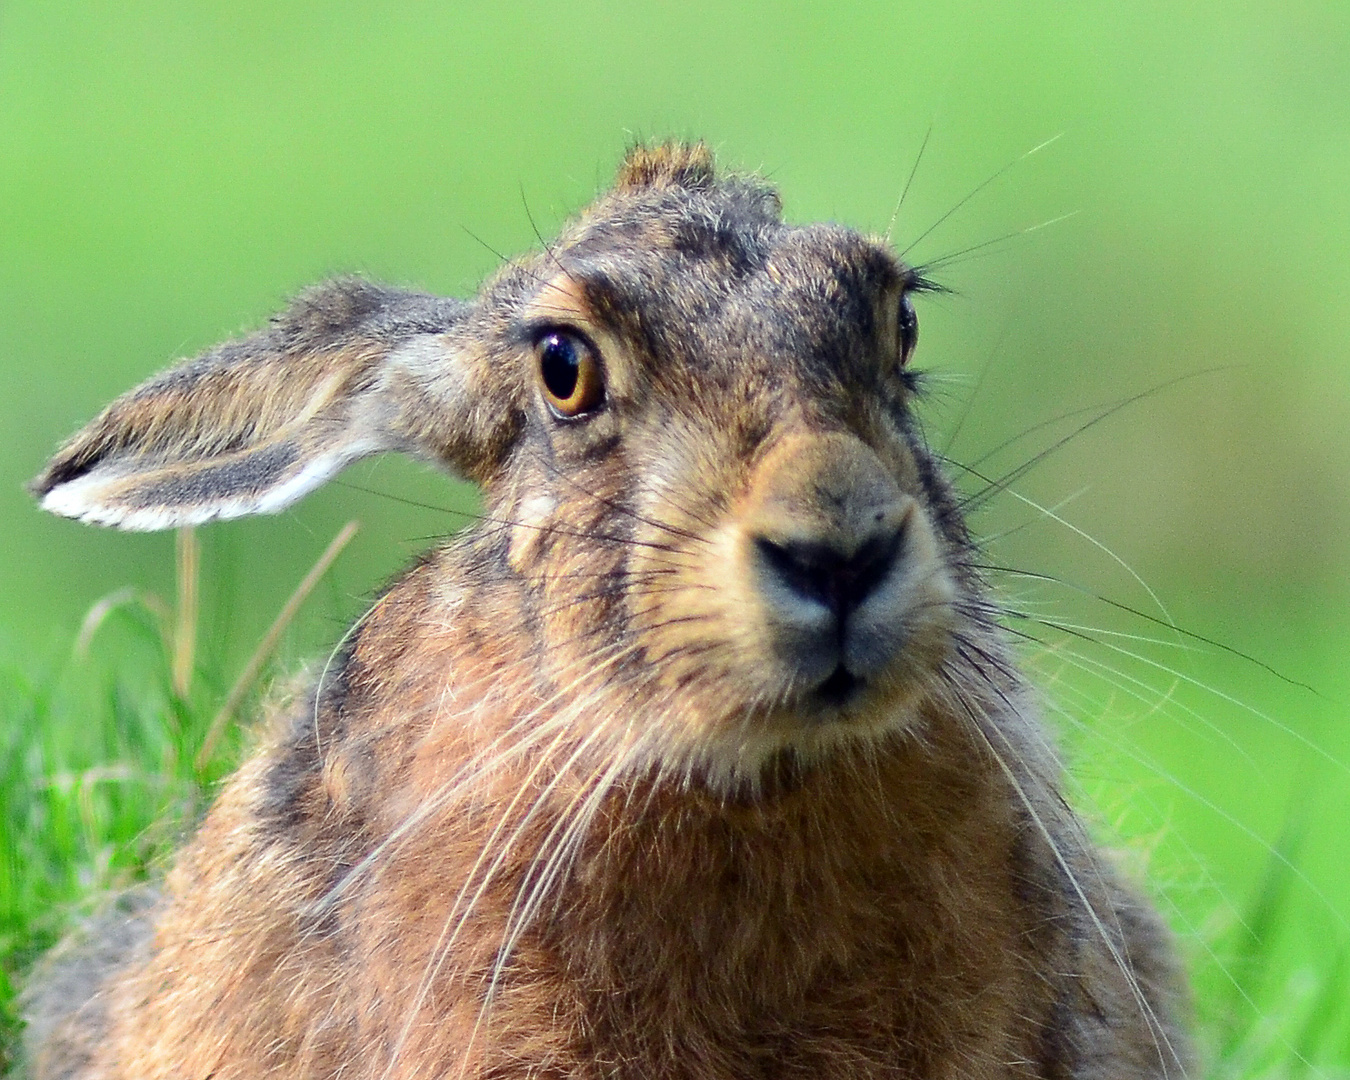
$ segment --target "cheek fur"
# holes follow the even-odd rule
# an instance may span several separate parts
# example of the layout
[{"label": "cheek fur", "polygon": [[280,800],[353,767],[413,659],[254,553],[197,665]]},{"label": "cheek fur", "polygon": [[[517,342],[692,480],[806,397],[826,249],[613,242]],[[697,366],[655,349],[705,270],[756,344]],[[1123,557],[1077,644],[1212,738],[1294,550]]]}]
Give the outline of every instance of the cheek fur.
[{"label": "cheek fur", "polygon": [[512,525],[508,554],[509,565],[518,573],[524,574],[530,566],[537,562],[539,553],[557,508],[557,499],[551,494],[538,494],[524,497],[518,502]]}]

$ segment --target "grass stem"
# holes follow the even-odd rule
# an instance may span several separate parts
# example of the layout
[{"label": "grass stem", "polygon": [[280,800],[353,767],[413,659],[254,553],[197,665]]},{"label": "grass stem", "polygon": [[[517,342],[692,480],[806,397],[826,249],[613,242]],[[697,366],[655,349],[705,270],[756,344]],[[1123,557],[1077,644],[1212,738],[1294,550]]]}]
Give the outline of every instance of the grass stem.
[{"label": "grass stem", "polygon": [[200,558],[200,545],[193,527],[189,526],[176,530],[176,558],[177,602],[172,647],[171,679],[174,693],[180,701],[187,701],[194,671],[199,602],[198,593]]},{"label": "grass stem", "polygon": [[309,594],[359,529],[359,522],[349,521],[337,534],[293,592],[257,646],[232,686],[224,702],[213,718],[194,760],[194,768],[201,774],[210,761],[226,725],[246,694],[253,686],[284,632]]}]

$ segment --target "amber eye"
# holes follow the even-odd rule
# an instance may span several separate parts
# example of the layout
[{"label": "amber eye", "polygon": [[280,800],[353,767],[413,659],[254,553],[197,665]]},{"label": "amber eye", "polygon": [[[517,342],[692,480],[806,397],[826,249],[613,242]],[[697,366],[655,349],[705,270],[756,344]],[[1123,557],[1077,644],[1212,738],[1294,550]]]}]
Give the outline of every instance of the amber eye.
[{"label": "amber eye", "polygon": [[906,365],[913,353],[917,344],[918,334],[918,322],[909,293],[901,295],[898,314],[898,331],[900,350],[900,366]]},{"label": "amber eye", "polygon": [[536,346],[541,382],[547,402],[556,415],[567,418],[575,417],[597,408],[604,401],[604,385],[599,361],[592,347],[578,335],[564,331],[551,331],[540,338]]}]

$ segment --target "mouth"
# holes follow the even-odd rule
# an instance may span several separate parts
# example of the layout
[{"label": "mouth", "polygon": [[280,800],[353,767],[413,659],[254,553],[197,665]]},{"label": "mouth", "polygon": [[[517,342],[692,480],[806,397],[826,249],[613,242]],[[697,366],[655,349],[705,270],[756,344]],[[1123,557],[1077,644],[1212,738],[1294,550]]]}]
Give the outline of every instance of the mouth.
[{"label": "mouth", "polygon": [[841,661],[826,679],[813,690],[811,696],[824,705],[835,707],[841,707],[850,703],[860,696],[865,686],[865,680],[849,671]]}]

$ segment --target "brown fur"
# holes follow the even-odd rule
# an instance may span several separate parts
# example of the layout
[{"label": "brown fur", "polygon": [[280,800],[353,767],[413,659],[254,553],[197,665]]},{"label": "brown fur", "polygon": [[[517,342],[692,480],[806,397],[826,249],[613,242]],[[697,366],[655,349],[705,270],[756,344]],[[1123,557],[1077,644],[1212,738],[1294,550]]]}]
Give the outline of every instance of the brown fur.
[{"label": "brown fur", "polygon": [[[313,294],[263,335],[215,351],[123,398],[59,454],[34,489],[61,513],[142,528],[272,507],[305,489],[292,478],[316,457],[405,449],[463,471],[485,486],[485,523],[410,570],[358,625],[305,704],[278,717],[179,857],[151,914],[154,940],[99,977],[98,988],[41,1023],[40,1077],[588,1077],[603,1078],[1182,1077],[1189,1063],[1170,948],[1156,916],[1120,885],[1060,796],[1057,765],[975,570],[957,500],[914,431],[898,305],[924,284],[878,243],[836,226],[783,227],[776,195],[755,180],[717,179],[705,148],[674,145],[634,150],[614,187],[547,252],[508,267],[468,307],[346,282]],[[541,359],[558,332],[600,357],[605,404],[573,421],[545,406]],[[268,470],[279,439],[300,448],[291,472]],[[209,484],[183,480],[184,470],[220,468],[223,456],[235,471]]]}]

